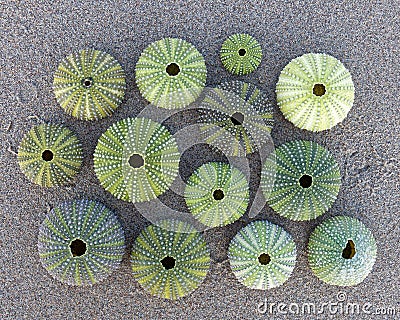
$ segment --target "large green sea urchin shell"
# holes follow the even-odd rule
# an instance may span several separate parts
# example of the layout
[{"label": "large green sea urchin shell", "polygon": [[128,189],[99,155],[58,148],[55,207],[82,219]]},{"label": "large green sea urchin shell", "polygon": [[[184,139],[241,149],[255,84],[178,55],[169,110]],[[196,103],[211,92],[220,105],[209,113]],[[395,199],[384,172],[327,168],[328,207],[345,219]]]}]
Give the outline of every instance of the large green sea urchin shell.
[{"label": "large green sea urchin shell", "polygon": [[332,155],[326,149],[315,142],[299,140],[286,143],[276,148],[274,157],[267,159],[262,170],[262,178],[261,185],[263,190],[267,190],[267,200],[270,206],[279,214],[292,220],[311,220],[321,215],[331,207],[337,196],[341,185],[341,179],[339,167]]},{"label": "large green sea urchin shell", "polygon": [[339,60],[326,54],[320,54],[308,53],[292,60],[281,72],[276,88],[277,102],[284,116],[296,126],[300,128],[312,131],[320,131],[332,128],[346,117],[353,104],[354,98],[354,87],[350,73]]},{"label": "large green sea urchin shell", "polygon": [[228,254],[231,268],[238,280],[244,285],[250,288],[264,290],[273,288],[282,285],[290,276],[295,266],[296,260],[296,246],[290,234],[282,228],[267,221],[254,221],[239,231],[239,232],[232,240],[229,246]]},{"label": "large green sea urchin shell", "polygon": [[352,286],[361,283],[368,275],[371,271],[376,260],[377,248],[375,240],[370,230],[362,223],[357,219],[345,216],[336,216],[325,221],[314,230],[310,237],[308,245],[308,257],[310,266],[315,275],[320,279],[329,284],[341,286]]},{"label": "large green sea urchin shell", "polygon": [[238,169],[225,163],[219,162],[211,162],[205,164],[200,167],[192,174],[187,183],[185,190],[185,201],[191,213],[202,223],[210,227],[223,226],[232,223],[241,217],[245,212],[248,205],[249,197],[249,189],[248,182],[244,174]]},{"label": "large green sea urchin shell", "polygon": [[88,200],[75,200],[63,204],[51,210],[40,227],[38,239],[38,248],[41,262],[46,270],[55,278],[70,285],[90,285],[98,282],[105,278],[119,267],[125,248],[124,234],[121,225],[114,213],[100,203]]},{"label": "large green sea urchin shell", "polygon": [[206,276],[210,265],[210,254],[206,243],[201,235],[193,227],[186,223],[170,220],[172,221],[165,221],[158,226],[151,225],[142,231],[133,245],[131,259],[133,275],[142,287],[153,295],[169,299],[175,299],[187,295],[193,291],[199,286]]},{"label": "large green sea urchin shell", "polygon": [[126,87],[124,71],[119,63],[110,55],[101,51],[88,49],[75,53],[68,56],[60,63],[54,76],[53,87],[56,98],[61,107],[70,115],[82,120],[96,120],[111,115],[114,111],[121,103],[123,99]]},{"label": "large green sea urchin shell", "polygon": [[165,192],[170,186],[178,174],[180,156],[176,141],[164,126],[147,118],[128,118],[112,125],[100,138],[94,153],[94,166],[95,172],[102,186],[116,197],[125,201],[140,202],[151,200]]},{"label": "large green sea urchin shell", "polygon": [[200,52],[191,44],[181,39],[173,38],[165,38],[149,45],[142,53],[136,65],[136,82],[141,93],[146,100],[158,107],[173,109],[185,107],[197,99],[205,86],[207,70],[204,59]]},{"label": "large green sea urchin shell", "polygon": [[260,45],[257,40],[253,37],[247,34],[234,34],[227,38],[223,44],[220,50],[220,54],[221,60],[225,68],[230,72],[234,74],[241,75],[248,74],[254,71],[259,65],[261,61],[262,55],[262,50]]},{"label": "large green sea urchin shell", "polygon": [[29,180],[44,187],[60,186],[71,182],[80,169],[83,158],[83,153],[81,144],[75,134],[68,129],[60,125],[54,124],[43,124],[33,127],[24,137],[19,145],[17,160],[22,171]]}]

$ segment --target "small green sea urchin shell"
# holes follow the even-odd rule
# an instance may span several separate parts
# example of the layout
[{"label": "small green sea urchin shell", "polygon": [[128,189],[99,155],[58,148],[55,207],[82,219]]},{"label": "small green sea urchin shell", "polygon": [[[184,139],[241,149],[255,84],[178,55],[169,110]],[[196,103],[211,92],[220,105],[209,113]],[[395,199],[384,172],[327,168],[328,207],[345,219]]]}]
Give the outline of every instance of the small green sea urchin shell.
[{"label": "small green sea urchin shell", "polygon": [[264,290],[273,288],[282,285],[291,275],[296,263],[296,246],[290,234],[282,228],[267,221],[254,221],[239,231],[239,232],[232,240],[229,246],[228,254],[231,268],[238,280],[244,285],[250,288]]},{"label": "small green sea urchin shell", "polygon": [[83,153],[81,144],[75,134],[67,128],[57,124],[44,124],[33,127],[24,137],[19,146],[17,160],[22,171],[31,182],[47,187],[64,185],[72,181],[72,180],[80,170],[81,165],[83,158]]},{"label": "small green sea urchin shell", "polygon": [[75,200],[63,204],[51,210],[39,228],[38,247],[40,259],[45,269],[55,278],[70,285],[90,285],[98,282],[105,278],[119,267],[125,248],[124,234],[121,225],[113,212],[100,203],[89,200]]},{"label": "small green sea urchin shell", "polygon": [[220,54],[221,60],[225,68],[230,72],[234,74],[241,75],[249,74],[255,70],[259,65],[261,61],[262,55],[262,50],[260,45],[257,40],[253,37],[247,34],[234,34],[227,38],[223,44],[220,50]]},{"label": "small green sea urchin shell", "polygon": [[284,116],[296,126],[300,128],[312,131],[320,131],[329,129],[345,119],[354,102],[354,87],[350,73],[339,60],[326,54],[320,54],[308,53],[292,60],[281,72],[276,88],[277,102]]},{"label": "small green sea urchin shell", "polygon": [[[331,207],[337,196],[341,185],[341,179],[339,167],[332,155],[325,148],[314,142],[299,140],[286,143],[276,148],[273,159],[268,158],[263,166],[262,173],[261,187],[268,191],[267,201],[274,210],[281,215],[292,220],[311,220],[321,215]],[[273,182],[273,186],[269,185]]]},{"label": "small green sea urchin shell", "polygon": [[142,53],[136,65],[136,82],[141,93],[146,100],[158,107],[170,109],[182,108],[188,105],[197,99],[205,86],[207,70],[204,59],[200,52],[191,44],[181,39],[173,38],[165,38],[149,45]]},{"label": "small green sea urchin shell", "polygon": [[210,265],[210,254],[206,243],[200,233],[187,223],[172,220],[165,221],[158,226],[152,225],[143,230],[133,244],[131,259],[132,266],[132,270],[134,277],[144,289],[153,295],[169,299],[176,299],[187,295],[196,289],[202,282],[206,276]]},{"label": "small green sea urchin shell", "polygon": [[210,227],[223,226],[231,223],[237,220],[245,213],[249,200],[249,188],[247,179],[240,170],[228,164],[220,162],[212,162],[204,164],[200,167],[190,176],[185,189],[185,201],[191,213],[202,223]]},{"label": "small green sea urchin shell", "polygon": [[340,286],[352,286],[361,283],[368,275],[371,271],[375,262],[377,253],[377,248],[375,240],[370,230],[362,223],[357,219],[345,216],[336,216],[325,221],[314,230],[310,237],[308,245],[308,257],[310,266],[315,275],[323,281],[329,284]]},{"label": "small green sea urchin shell", "polygon": [[96,120],[111,115],[114,111],[121,103],[123,99],[126,87],[124,71],[119,63],[110,55],[101,51],[88,49],[75,53],[68,56],[60,63],[54,76],[53,87],[56,98],[59,103],[66,113],[82,120]]}]

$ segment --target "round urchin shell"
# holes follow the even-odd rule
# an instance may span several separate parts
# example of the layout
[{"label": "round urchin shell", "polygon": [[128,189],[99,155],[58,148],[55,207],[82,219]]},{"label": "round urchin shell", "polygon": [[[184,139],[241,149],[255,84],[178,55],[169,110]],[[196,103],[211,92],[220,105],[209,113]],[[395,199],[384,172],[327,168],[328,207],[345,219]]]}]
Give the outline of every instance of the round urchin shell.
[{"label": "round urchin shell", "polygon": [[205,85],[207,72],[204,59],[200,52],[191,44],[181,39],[173,38],[165,38],[149,45],[142,53],[136,65],[136,83],[143,97],[151,103],[158,107],[170,109],[182,108],[195,101],[199,96]]},{"label": "round urchin shell", "polygon": [[38,247],[40,259],[45,269],[55,278],[64,283],[71,285],[90,285],[98,282],[105,278],[119,267],[125,249],[124,232],[115,214],[102,204],[94,201],[84,199],[64,203],[50,211],[39,228]]},{"label": "round urchin shell", "polygon": [[184,222],[171,220],[169,221],[164,221],[158,226],[151,225],[142,231],[133,244],[131,259],[132,266],[132,270],[134,277],[144,289],[153,295],[169,299],[176,299],[187,295],[196,289],[203,281],[209,269],[210,263],[210,254],[206,243],[201,235],[191,226]]},{"label": "round urchin shell", "polygon": [[271,141],[270,133],[273,125],[273,108],[265,94],[252,84],[239,81],[224,82],[216,88],[208,91],[200,105],[201,122],[202,124],[201,130],[204,137],[207,142],[223,151],[225,154],[233,156],[244,156],[259,150],[260,147],[267,141]]},{"label": "round urchin shell", "polygon": [[313,131],[320,131],[329,129],[345,119],[353,104],[354,100],[354,87],[350,73],[340,61],[333,57],[326,54],[322,54],[308,53],[294,59],[282,70],[276,87],[277,103],[284,116],[296,126],[302,129]]},{"label": "round urchin shell", "polygon": [[234,34],[227,38],[222,45],[220,52],[220,57],[223,64],[226,69],[230,72],[237,75],[243,75],[248,74],[256,70],[260,63],[262,58],[262,51],[261,46],[255,38],[248,34]]},{"label": "round urchin shell", "polygon": [[265,163],[262,170],[261,186],[263,190],[267,190],[267,200],[270,206],[280,215],[293,220],[311,220],[321,215],[331,207],[337,197],[341,183],[340,171],[337,163],[331,154],[323,146],[311,141],[298,140],[286,143],[276,148],[272,159],[268,158]]},{"label": "round urchin shell", "polygon": [[362,223],[357,219],[345,216],[338,216],[329,219],[320,224],[311,234],[308,245],[308,258],[311,269],[317,277],[328,284],[340,286],[353,286],[362,282],[368,275],[371,271],[375,262],[377,253],[377,248],[375,240],[370,230]]},{"label": "round urchin shell", "polygon": [[32,128],[23,138],[19,146],[17,160],[21,170],[30,181],[39,185],[46,187],[50,187],[64,185],[72,181],[80,169],[83,158],[83,153],[80,141],[72,131],[58,124],[42,124]]},{"label": "round urchin shell", "polygon": [[244,174],[238,169],[228,164],[220,162],[211,162],[203,165],[196,170],[190,177],[185,188],[184,196],[187,206],[196,219],[205,225],[211,227],[223,226],[232,223],[238,219],[245,213],[249,200],[249,187],[248,182]]},{"label": "round urchin shell", "polygon": [[102,186],[119,199],[136,203],[151,200],[165,192],[175,179],[178,173],[180,156],[176,141],[167,129],[161,124],[146,118],[128,118],[114,124],[100,137],[94,153],[94,166],[95,172]]},{"label": "round urchin shell", "polygon": [[229,246],[228,253],[231,268],[237,279],[244,285],[252,289],[267,290],[281,285],[288,279],[292,273],[296,263],[296,246],[290,234],[281,227],[273,224],[267,221],[255,221],[240,230],[238,234],[233,238]]},{"label": "round urchin shell", "polygon": [[89,49],[79,51],[68,56],[60,63],[54,75],[53,87],[54,93],[58,102],[66,113],[81,120],[96,120],[111,115],[123,100],[126,87],[125,76],[123,69],[116,59],[104,52],[96,50]]}]

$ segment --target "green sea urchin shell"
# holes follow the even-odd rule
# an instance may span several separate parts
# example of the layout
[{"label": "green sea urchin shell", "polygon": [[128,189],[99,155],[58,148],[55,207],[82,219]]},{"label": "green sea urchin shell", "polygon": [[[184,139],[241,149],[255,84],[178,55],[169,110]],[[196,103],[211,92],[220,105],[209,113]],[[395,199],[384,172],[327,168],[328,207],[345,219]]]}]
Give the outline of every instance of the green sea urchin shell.
[{"label": "green sea urchin shell", "polygon": [[284,116],[296,126],[300,128],[312,131],[320,131],[332,128],[346,117],[353,104],[354,98],[354,87],[350,73],[339,60],[326,54],[320,54],[308,53],[293,60],[282,70],[276,88],[277,102]]},{"label": "green sea urchin shell", "polygon": [[73,132],[63,126],[55,124],[44,124],[33,127],[24,137],[19,145],[17,160],[22,171],[31,182],[47,187],[64,185],[72,181],[72,180],[80,170],[81,165],[83,158],[83,153],[81,144]]},{"label": "green sea urchin shell", "polygon": [[361,283],[368,275],[371,271],[376,260],[377,248],[375,240],[370,230],[362,223],[357,219],[345,216],[336,216],[325,221],[314,230],[310,237],[308,245],[308,257],[310,266],[315,275],[323,281],[329,284],[340,286],[352,286]]},{"label": "green sea urchin shell", "polygon": [[250,288],[264,290],[273,288],[282,285],[290,276],[295,266],[296,260],[296,246],[290,234],[282,228],[267,221],[254,221],[239,231],[239,232],[232,240],[229,246],[228,254],[231,268],[238,280],[244,285]]},{"label": "green sea urchin shell", "polygon": [[147,118],[128,118],[112,125],[100,138],[94,153],[94,166],[95,172],[102,186],[116,197],[125,201],[140,202],[151,200],[165,192],[175,179],[178,173],[180,154],[175,140],[164,126]]},{"label": "green sea urchin shell", "polygon": [[90,285],[98,282],[105,278],[119,267],[125,248],[124,235],[121,225],[113,212],[100,203],[88,200],[75,200],[63,204],[51,210],[40,227],[38,239],[38,248],[41,262],[51,275],[62,282],[71,285]]},{"label": "green sea urchin shell", "polygon": [[210,265],[210,254],[206,243],[201,235],[193,227],[186,223],[170,220],[172,221],[165,221],[158,226],[152,225],[143,230],[133,244],[131,260],[133,273],[134,277],[142,287],[153,295],[169,299],[175,299],[187,295],[193,291],[199,286],[206,276]]},{"label": "green sea urchin shell", "polygon": [[260,45],[257,40],[253,37],[247,34],[234,34],[227,38],[223,44],[220,50],[220,54],[221,60],[225,68],[230,72],[234,74],[241,75],[249,74],[255,70],[259,65],[261,61],[262,55],[262,50]]},{"label": "green sea urchin shell", "polygon": [[123,99],[126,87],[124,71],[119,63],[110,55],[101,51],[88,49],[75,53],[68,56],[60,63],[54,76],[53,87],[56,98],[59,103],[66,113],[82,120],[96,120],[111,115],[114,111],[121,103]]},{"label": "green sea urchin shell", "polygon": [[205,164],[200,167],[192,174],[187,183],[185,190],[185,201],[191,213],[202,223],[210,227],[223,226],[231,223],[237,220],[245,213],[249,200],[249,188],[247,179],[240,170],[228,164],[220,162],[211,162]]},{"label": "green sea urchin shell", "polygon": [[149,45],[142,53],[136,65],[136,82],[141,93],[146,100],[158,107],[173,109],[185,107],[197,99],[205,86],[207,70],[204,59],[200,52],[191,44],[181,39],[173,38],[165,38]]},{"label": "green sea urchin shell", "polygon": [[[321,215],[331,207],[337,196],[341,185],[341,178],[338,165],[330,153],[324,148],[315,142],[299,140],[286,143],[276,148],[273,159],[267,159],[262,170],[262,178],[261,185],[263,189],[268,190],[268,195],[267,200],[270,206],[278,213],[283,216],[292,220],[311,220]],[[273,182],[273,186],[269,185]]]}]

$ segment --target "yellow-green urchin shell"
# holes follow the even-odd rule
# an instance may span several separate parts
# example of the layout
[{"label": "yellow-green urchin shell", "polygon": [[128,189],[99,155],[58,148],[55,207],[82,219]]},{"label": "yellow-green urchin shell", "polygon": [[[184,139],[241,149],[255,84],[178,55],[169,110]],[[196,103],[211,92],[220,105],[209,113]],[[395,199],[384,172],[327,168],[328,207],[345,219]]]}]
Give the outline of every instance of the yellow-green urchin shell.
[{"label": "yellow-green urchin shell", "polygon": [[123,230],[115,214],[102,204],[91,200],[76,200],[64,203],[49,212],[39,229],[38,246],[40,259],[45,269],[55,278],[64,283],[71,285],[90,285],[101,281],[118,268],[125,250],[125,243]]},{"label": "yellow-green urchin shell", "polygon": [[297,127],[312,131],[320,131],[329,129],[345,119],[353,104],[354,100],[354,86],[350,73],[340,61],[330,55],[322,54],[308,53],[292,60],[281,72],[276,88],[277,102],[284,116]]},{"label": "yellow-green urchin shell", "polygon": [[73,179],[80,170],[83,157],[83,153],[80,141],[72,131],[58,124],[42,124],[32,128],[24,137],[19,146],[17,160],[21,170],[30,181],[39,185],[46,187],[50,187],[64,185],[72,181]]},{"label": "yellow-green urchin shell", "polygon": [[292,273],[296,263],[296,246],[290,234],[282,228],[267,221],[255,221],[240,230],[238,234],[233,238],[229,246],[228,253],[231,268],[237,279],[244,285],[252,289],[267,290],[281,285],[289,278]]},{"label": "yellow-green urchin shell", "polygon": [[142,53],[136,65],[136,83],[143,97],[151,103],[158,107],[170,109],[182,108],[195,101],[199,96],[205,85],[207,72],[204,59],[200,52],[191,44],[181,39],[173,38],[165,38],[149,45]]},{"label": "yellow-green urchin shell", "polygon": [[321,215],[331,207],[337,197],[341,183],[340,171],[337,163],[331,154],[323,146],[311,141],[298,140],[289,142],[282,145],[275,149],[274,155],[266,160],[262,170],[261,186],[263,190],[267,190],[267,201],[272,208],[280,215],[293,220],[311,220]]},{"label": "yellow-green urchin shell", "polygon": [[120,64],[110,55],[102,51],[87,49],[67,56],[59,65],[54,75],[53,88],[56,98],[58,102],[67,114],[71,115],[81,120],[96,120],[111,115],[123,100],[126,87],[125,74]]},{"label": "yellow-green urchin shell", "polygon": [[114,124],[100,137],[94,153],[94,170],[102,186],[119,199],[136,203],[151,200],[165,192],[175,179],[178,173],[180,154],[175,140],[165,126],[146,118],[127,118]]},{"label": "yellow-green urchin shell", "polygon": [[262,57],[262,51],[261,46],[255,38],[250,35],[246,34],[234,34],[227,38],[222,45],[220,52],[220,57],[223,64],[226,69],[230,72],[237,75],[243,75],[248,74],[254,71],[259,65],[261,61]]},{"label": "yellow-green urchin shell", "polygon": [[169,299],[176,299],[188,295],[197,288],[203,281],[209,269],[210,263],[210,254],[206,243],[200,233],[187,223],[172,220],[170,221],[165,221],[158,226],[152,225],[143,230],[133,244],[131,259],[133,276],[146,291],[153,295]]},{"label": "yellow-green urchin shell", "polygon": [[196,170],[190,177],[185,188],[184,194],[186,203],[193,216],[205,225],[211,227],[223,226],[232,223],[241,217],[245,212],[247,208],[249,200],[249,187],[248,182],[244,174],[238,169],[228,164],[220,162],[211,162],[203,165]]},{"label": "yellow-green urchin shell", "polygon": [[314,230],[310,237],[308,245],[308,258],[311,269],[317,277],[328,284],[340,286],[353,286],[362,282],[368,275],[371,271],[375,262],[377,253],[377,248],[375,240],[370,230],[362,223],[357,219],[345,216],[336,216],[325,221]]}]

